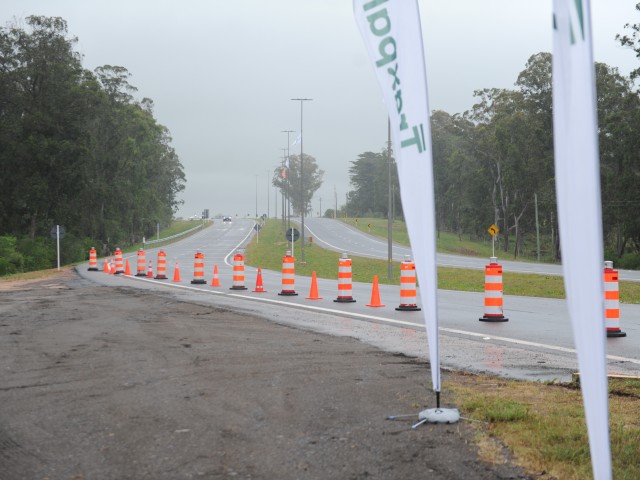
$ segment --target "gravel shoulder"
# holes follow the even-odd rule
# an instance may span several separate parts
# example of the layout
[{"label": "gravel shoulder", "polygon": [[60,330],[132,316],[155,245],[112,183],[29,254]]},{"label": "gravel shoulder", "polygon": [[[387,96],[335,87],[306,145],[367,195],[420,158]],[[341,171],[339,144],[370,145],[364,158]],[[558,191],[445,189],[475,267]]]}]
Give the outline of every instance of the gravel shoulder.
[{"label": "gravel shoulder", "polygon": [[454,425],[426,425],[412,431],[411,420],[392,422],[385,419],[388,414],[419,412],[431,399],[427,366],[422,360],[379,350],[358,340],[297,329],[226,308],[181,301],[170,295],[132,288],[99,286],[69,270],[44,279],[25,282],[0,282],[0,479],[139,479],[240,478],[263,479],[414,479],[458,479],[531,478],[511,464],[490,465],[479,460],[472,425],[464,421]]}]

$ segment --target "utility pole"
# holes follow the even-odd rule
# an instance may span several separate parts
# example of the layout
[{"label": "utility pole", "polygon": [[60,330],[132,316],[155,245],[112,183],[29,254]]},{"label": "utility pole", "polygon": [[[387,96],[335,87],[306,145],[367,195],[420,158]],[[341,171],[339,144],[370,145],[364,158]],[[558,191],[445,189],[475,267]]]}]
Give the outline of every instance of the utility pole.
[{"label": "utility pole", "polygon": [[387,150],[388,172],[388,248],[388,279],[391,280],[393,273],[393,267],[392,262],[393,258],[392,243],[392,225],[393,221],[392,208],[392,183],[391,146],[391,135],[390,118],[388,118],[388,141]]},{"label": "utility pole", "polygon": [[300,183],[301,205],[301,262],[305,263],[305,226],[304,222],[305,206],[304,196],[303,155],[303,107],[304,101],[311,101],[314,99],[308,98],[292,98],[291,101],[300,101]]},{"label": "utility pole", "polygon": [[540,259],[540,242],[539,225],[538,210],[538,206],[537,193],[534,193],[535,213],[536,230],[537,248],[537,260],[539,263]]}]

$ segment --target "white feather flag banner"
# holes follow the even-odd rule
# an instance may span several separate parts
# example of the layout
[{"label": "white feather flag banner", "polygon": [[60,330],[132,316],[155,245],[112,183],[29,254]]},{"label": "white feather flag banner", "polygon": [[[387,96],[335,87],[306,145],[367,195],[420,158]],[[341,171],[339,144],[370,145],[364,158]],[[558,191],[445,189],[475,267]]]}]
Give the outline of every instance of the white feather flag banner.
[{"label": "white feather flag banner", "polygon": [[355,17],[377,77],[390,118],[404,214],[420,283],[420,295],[427,331],[433,390],[440,393],[440,367],[436,295],[437,291],[436,251],[435,246],[435,215],[431,137],[426,75],[419,10],[417,0],[353,0]]},{"label": "white feather flag banner", "polygon": [[563,269],[568,308],[571,319],[581,378],[581,385],[588,431],[594,478],[598,480],[611,479],[611,464],[609,438],[603,279],[603,251],[595,79],[592,49],[590,6],[588,0],[554,0],[553,65],[553,109],[556,188]]}]

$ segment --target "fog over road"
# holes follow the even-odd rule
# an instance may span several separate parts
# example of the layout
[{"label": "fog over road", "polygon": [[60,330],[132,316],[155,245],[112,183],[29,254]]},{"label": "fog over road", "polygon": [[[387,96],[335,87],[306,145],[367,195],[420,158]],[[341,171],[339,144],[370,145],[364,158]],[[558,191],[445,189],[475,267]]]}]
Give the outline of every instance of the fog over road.
[{"label": "fog over road", "polygon": [[[239,219],[228,225],[218,221],[198,234],[164,248],[167,255],[169,280],[164,280],[108,275],[101,272],[86,272],[86,265],[78,267],[80,274],[101,284],[159,290],[171,289],[186,300],[216,305],[260,315],[278,322],[335,335],[348,335],[387,350],[427,358],[427,349],[422,312],[400,312],[395,310],[399,303],[399,286],[380,285],[380,295],[385,307],[374,308],[366,306],[371,296],[371,285],[367,283],[353,283],[354,303],[337,303],[333,301],[337,296],[337,279],[318,279],[319,300],[307,300],[311,278],[297,276],[295,288],[299,295],[290,297],[276,295],[281,291],[281,273],[262,270],[265,293],[251,292],[255,285],[256,268],[246,267],[246,291],[230,290],[232,283],[232,255],[251,239],[253,222],[247,219]],[[569,319],[564,300],[505,296],[505,314],[510,320],[505,323],[490,323],[477,321],[483,314],[483,294],[440,290],[438,294],[440,327],[440,347],[443,367],[488,372],[519,378],[549,380],[556,378],[566,380],[577,367]],[[640,375],[640,350],[637,339],[640,334],[640,305],[623,305],[621,309],[621,327],[628,337],[608,339],[609,369],[611,373]],[[192,285],[193,259],[196,249],[205,253],[205,277],[208,285]],[[214,263],[218,266],[221,287],[210,287]],[[180,264],[182,283],[170,281],[176,260]],[[314,241],[322,244],[322,234],[318,234],[317,222],[311,220],[308,233],[315,232]],[[157,249],[148,249],[147,259],[155,260]],[[131,264],[135,266],[135,254],[127,256]],[[346,250],[356,255],[358,245]],[[336,223],[326,222],[328,226],[335,228]],[[351,229],[344,227],[338,236]]]}]

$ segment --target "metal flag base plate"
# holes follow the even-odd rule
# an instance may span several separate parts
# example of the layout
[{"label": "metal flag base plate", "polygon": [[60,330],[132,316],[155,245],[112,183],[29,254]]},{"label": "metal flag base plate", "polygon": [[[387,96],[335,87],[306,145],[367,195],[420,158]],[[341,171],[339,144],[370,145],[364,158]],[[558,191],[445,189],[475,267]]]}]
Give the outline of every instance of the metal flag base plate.
[{"label": "metal flag base plate", "polygon": [[460,414],[458,409],[437,408],[432,408],[424,410],[419,413],[418,418],[428,423],[441,423],[446,424],[457,423],[460,419]]}]

